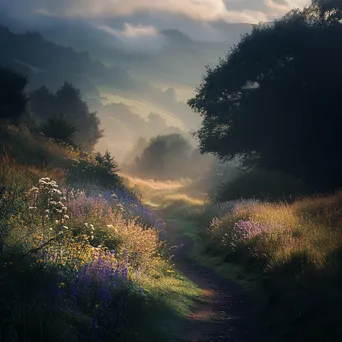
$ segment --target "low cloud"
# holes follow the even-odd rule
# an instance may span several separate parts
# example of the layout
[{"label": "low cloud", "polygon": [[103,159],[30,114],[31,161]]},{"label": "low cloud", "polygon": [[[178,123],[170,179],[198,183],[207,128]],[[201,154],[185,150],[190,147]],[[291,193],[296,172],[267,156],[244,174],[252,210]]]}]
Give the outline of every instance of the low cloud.
[{"label": "low cloud", "polygon": [[124,48],[128,50],[153,53],[161,49],[165,43],[164,39],[156,28],[152,26],[146,26],[140,24],[136,25],[128,23],[125,23],[122,29],[113,28],[107,25],[95,25],[96,29],[100,30],[120,40]]}]

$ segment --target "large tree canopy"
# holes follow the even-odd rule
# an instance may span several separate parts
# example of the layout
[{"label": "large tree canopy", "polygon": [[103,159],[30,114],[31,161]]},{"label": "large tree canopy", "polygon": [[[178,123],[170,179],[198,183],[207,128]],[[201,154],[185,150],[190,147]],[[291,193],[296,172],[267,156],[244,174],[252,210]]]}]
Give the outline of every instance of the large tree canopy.
[{"label": "large tree canopy", "polygon": [[304,178],[319,190],[332,189],[342,185],[341,131],[342,125],[342,6],[340,1],[315,1],[311,6],[302,10],[293,10],[281,19],[271,24],[264,24],[256,26],[251,33],[246,35],[215,68],[208,68],[205,76],[194,98],[189,101],[189,105],[203,117],[202,125],[197,134],[202,152],[212,152],[224,161],[239,156],[246,167],[260,167],[284,171],[290,174]]}]

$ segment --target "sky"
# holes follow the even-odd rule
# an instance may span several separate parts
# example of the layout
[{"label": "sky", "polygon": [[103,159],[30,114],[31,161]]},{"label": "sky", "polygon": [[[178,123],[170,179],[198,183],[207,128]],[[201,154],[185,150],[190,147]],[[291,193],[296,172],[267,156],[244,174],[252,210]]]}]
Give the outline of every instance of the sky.
[{"label": "sky", "polygon": [[203,35],[209,39],[219,39],[221,34],[218,23],[257,23],[263,21],[270,21],[283,15],[295,7],[302,7],[308,4],[309,0],[57,0],[0,0],[0,10],[10,17],[32,26],[47,25],[57,20],[64,21],[75,21],[88,23],[97,29],[120,38],[128,40],[139,37],[146,38],[156,36],[156,31],[161,27],[177,28],[194,38]]}]

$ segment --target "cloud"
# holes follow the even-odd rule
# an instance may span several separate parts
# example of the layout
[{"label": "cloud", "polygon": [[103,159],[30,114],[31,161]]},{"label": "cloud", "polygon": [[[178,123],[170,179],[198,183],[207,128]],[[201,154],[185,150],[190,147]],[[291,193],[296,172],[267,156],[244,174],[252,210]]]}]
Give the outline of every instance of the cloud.
[{"label": "cloud", "polygon": [[105,24],[103,25],[95,25],[95,28],[119,39],[124,47],[128,50],[153,53],[161,49],[165,43],[165,40],[156,28],[150,25],[148,26],[140,24],[136,25],[128,23],[125,23],[122,29],[117,29]]},{"label": "cloud", "polygon": [[159,49],[162,43],[161,37],[155,34],[155,29],[171,29],[176,28],[187,34],[195,40],[225,40],[235,33],[229,23],[256,23],[270,21],[283,15],[295,7],[302,7],[310,2],[310,0],[57,0],[24,0],[0,1],[0,14],[4,9],[7,16],[20,22],[22,26],[33,30],[48,29],[58,26],[66,27],[67,25],[94,28],[105,33],[109,42],[115,39],[120,42],[128,49],[134,49],[134,45],[145,48],[144,45],[151,44],[152,49]]},{"label": "cloud", "polygon": [[[18,0],[13,2],[23,4],[23,8],[28,9],[32,12],[70,18],[82,18],[86,19],[101,18],[107,18],[130,17],[141,14],[149,14],[153,15],[168,14],[179,15],[196,21],[207,22],[222,20],[233,23],[242,22],[255,23],[261,21],[267,21],[284,14],[293,7],[299,6],[303,6],[309,2],[309,0],[95,0]],[[11,5],[12,1],[7,6],[17,7],[20,12],[20,6]]]}]

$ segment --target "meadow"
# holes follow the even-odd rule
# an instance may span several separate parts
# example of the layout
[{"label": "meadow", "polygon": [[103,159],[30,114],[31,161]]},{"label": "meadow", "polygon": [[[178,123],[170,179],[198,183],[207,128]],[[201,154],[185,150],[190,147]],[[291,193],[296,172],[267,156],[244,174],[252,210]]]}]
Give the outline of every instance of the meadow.
[{"label": "meadow", "polygon": [[8,126],[2,127],[1,142],[3,147],[0,164],[0,318],[0,336],[2,341],[165,341],[180,338],[189,312],[201,293],[197,287],[174,269],[169,251],[163,222],[141,203],[138,195],[124,186],[119,176],[102,164],[100,159],[67,146],[59,145],[40,136],[34,136],[25,129]]},{"label": "meadow", "polygon": [[338,192],[332,195],[307,197],[288,203],[273,203],[256,200],[243,200],[214,204],[203,198],[198,198],[189,192],[189,183],[176,182],[156,185],[156,182],[129,178],[130,182],[141,188],[147,202],[158,203],[166,221],[181,226],[184,234],[189,236],[196,242],[192,257],[199,262],[215,269],[220,274],[236,281],[263,307],[264,318],[271,341],[339,341],[342,335],[341,326],[341,299],[342,259],[341,218],[342,193]]}]

